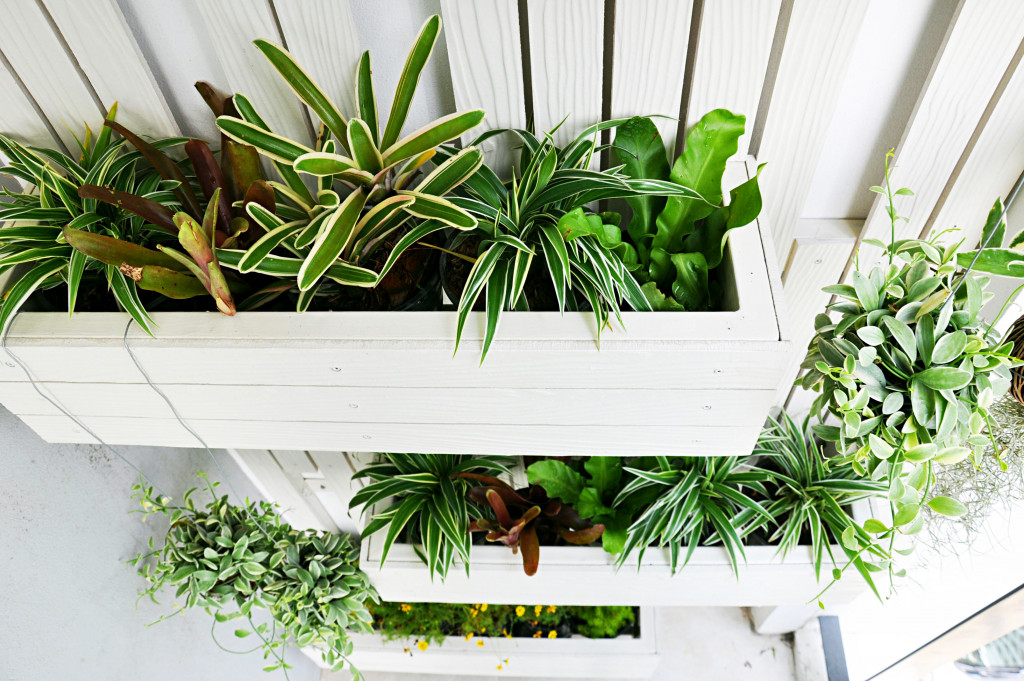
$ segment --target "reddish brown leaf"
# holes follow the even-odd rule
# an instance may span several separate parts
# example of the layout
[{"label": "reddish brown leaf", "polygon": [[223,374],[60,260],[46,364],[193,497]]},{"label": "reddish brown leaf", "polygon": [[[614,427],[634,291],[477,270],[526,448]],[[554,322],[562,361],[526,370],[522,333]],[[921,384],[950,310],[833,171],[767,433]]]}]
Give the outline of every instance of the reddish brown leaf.
[{"label": "reddish brown leaf", "polygon": [[540,546],[536,528],[531,526],[526,529],[522,534],[520,538],[519,545],[522,550],[522,558],[524,571],[527,576],[533,576],[537,571],[539,564],[539,554]]},{"label": "reddish brown leaf", "polygon": [[251,183],[245,192],[244,205],[251,203],[255,203],[273,213],[276,208],[275,194],[273,188],[262,178]]},{"label": "reddish brown leaf", "polygon": [[104,124],[119,133],[134,146],[157,170],[165,179],[179,181],[179,185],[174,191],[189,213],[195,216],[202,216],[202,209],[185,175],[173,160],[161,151],[128,129],[113,121],[107,119]]},{"label": "reddish brown leaf", "polygon": [[132,194],[96,185],[87,184],[79,187],[78,193],[81,198],[97,200],[128,211],[142,218],[148,222],[177,236],[179,230],[173,221],[174,211],[170,208],[152,200]]},{"label": "reddish brown leaf", "polygon": [[559,535],[566,541],[575,545],[583,545],[592,543],[600,539],[605,529],[604,524],[597,524],[592,527],[575,531],[565,529],[559,530]]},{"label": "reddish brown leaf", "polygon": [[193,139],[185,144],[185,151],[192,163],[201,189],[206,199],[210,201],[218,189],[222,189],[217,206],[217,222],[226,230],[231,221],[231,206],[225,188],[225,180],[221,169],[208,145],[205,141]]}]

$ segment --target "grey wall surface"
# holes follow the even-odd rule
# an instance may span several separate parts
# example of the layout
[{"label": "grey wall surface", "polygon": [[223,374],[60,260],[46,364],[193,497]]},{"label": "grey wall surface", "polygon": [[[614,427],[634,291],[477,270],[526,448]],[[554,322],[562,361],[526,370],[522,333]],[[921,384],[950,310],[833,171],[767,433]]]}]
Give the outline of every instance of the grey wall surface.
[{"label": "grey wall surface", "polygon": [[[184,681],[277,681],[284,678],[280,672],[264,673],[262,654],[232,655],[217,648],[210,635],[211,617],[197,610],[149,627],[145,626],[172,610],[173,592],[158,606],[147,600],[135,603],[143,581],[125,561],[144,548],[149,537],[167,529],[142,523],[129,492],[138,474],[102,446],[49,445],[0,406],[0,678],[4,681]],[[202,469],[214,480],[221,476],[205,450],[121,447],[117,450],[142,469],[163,491],[176,498],[198,482],[194,471]],[[259,496],[225,452],[215,453],[233,487],[240,495]],[[319,677],[315,665],[295,650],[285,658],[296,667],[289,673],[292,681],[311,681]],[[218,637],[228,647],[239,651],[252,639],[236,640],[229,622]]]}]

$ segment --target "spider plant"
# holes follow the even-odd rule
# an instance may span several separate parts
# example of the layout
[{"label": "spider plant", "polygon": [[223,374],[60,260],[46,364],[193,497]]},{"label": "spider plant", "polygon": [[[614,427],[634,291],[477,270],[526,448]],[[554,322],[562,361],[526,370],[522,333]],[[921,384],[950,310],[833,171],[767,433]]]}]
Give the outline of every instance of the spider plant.
[{"label": "spider plant", "polygon": [[[275,213],[250,204],[248,214],[267,232],[247,250],[226,250],[220,254],[225,265],[246,272],[254,271],[279,277],[294,277],[299,294],[299,311],[304,310],[325,278],[343,286],[374,287],[408,248],[431,233],[449,227],[461,230],[473,229],[478,222],[472,214],[442,198],[478,170],[483,159],[481,150],[472,146],[451,155],[423,177],[424,167],[435,155],[435,148],[480,124],[484,114],[480,109],[454,113],[400,138],[420,76],[442,27],[439,16],[427,20],[408,56],[383,131],[379,123],[368,51],[358,64],[356,95],[357,117],[346,119],[332,100],[285,49],[264,39],[254,43],[299,97],[322,121],[319,137],[312,146],[274,134],[246,97],[237,94],[232,101],[239,116],[223,115],[216,120],[221,131],[230,138],[251,145],[275,164],[285,183],[271,183],[281,203]],[[376,249],[410,220],[416,225],[393,244],[378,272],[367,268]],[[303,175],[311,178],[317,189],[312,193],[303,182]]]},{"label": "spider plant", "polygon": [[[468,573],[470,556],[470,515],[467,499],[474,480],[466,475],[496,476],[507,473],[508,460],[502,457],[478,457],[442,454],[391,454],[380,454],[380,460],[358,471],[353,478],[368,478],[372,481],[353,496],[349,508],[363,505],[374,515],[361,534],[364,538],[387,527],[381,558],[382,567],[394,542],[405,529],[411,544],[418,542],[417,552],[427,565],[432,579],[436,574],[445,579],[457,553]],[[391,499],[391,504],[379,512],[374,506]]]},{"label": "spider plant", "polygon": [[[80,197],[78,189],[85,184],[104,184],[167,205],[175,204],[176,184],[162,179],[159,173],[145,163],[142,153],[125,150],[125,141],[112,139],[112,129],[106,126],[94,137],[87,126],[77,160],[59,151],[24,145],[0,134],[0,150],[11,162],[0,171],[36,188],[34,192],[3,192],[7,204],[0,209],[0,273],[16,266],[32,263],[32,267],[12,287],[0,308],[0,334],[4,331],[18,310],[35,290],[67,284],[69,314],[73,314],[83,279],[103,278],[118,303],[149,333],[151,320],[138,296],[136,282],[119,270],[121,262],[111,263],[95,259],[71,247],[61,228],[75,230],[94,238],[122,240],[132,252],[146,251],[151,264],[179,271],[185,269],[172,258],[143,247],[174,242],[179,229],[165,230],[118,206],[106,205],[94,199]],[[153,142],[152,148],[163,149],[184,144],[187,138],[170,138]],[[107,120],[112,122],[117,111],[113,106]]]},{"label": "spider plant", "polygon": [[739,559],[745,559],[743,540],[751,531],[773,520],[771,513],[749,494],[754,491],[761,498],[768,497],[764,484],[768,477],[768,472],[750,465],[743,457],[687,457],[674,459],[658,455],[652,468],[624,468],[635,477],[619,493],[614,502],[615,507],[632,503],[636,497],[648,496],[651,500],[627,531],[626,544],[617,562],[620,567],[634,549],[639,549],[639,561],[649,546],[669,547],[672,572],[678,569],[681,547],[687,547],[682,566],[687,564],[698,545],[722,544],[727,551],[734,573],[738,576]]},{"label": "spider plant", "polygon": [[[602,171],[589,169],[597,148],[596,137],[600,131],[626,123],[626,118],[591,125],[565,147],[557,147],[549,133],[540,138],[526,130],[492,131],[478,138],[473,144],[499,132],[511,132],[522,141],[519,169],[504,185],[486,166],[464,184],[450,202],[477,219],[472,235],[479,239],[479,250],[458,302],[456,351],[469,314],[482,294],[485,300],[486,322],[481,358],[482,362],[494,338],[503,311],[528,309],[523,290],[535,257],[540,255],[551,279],[560,312],[575,306],[574,293],[578,292],[589,302],[597,321],[598,336],[613,312],[621,324],[620,309],[623,301],[636,310],[644,311],[652,309],[630,271],[637,259],[635,248],[623,242],[618,213],[595,213],[589,205],[602,199],[648,196],[675,196],[704,201],[695,190],[664,180],[626,177],[621,166]],[[444,146],[440,153],[454,157],[456,149]]]},{"label": "spider plant", "polygon": [[876,530],[880,521],[868,521],[863,528],[853,520],[846,507],[857,501],[873,497],[885,497],[889,489],[888,481],[861,478],[849,464],[828,461],[809,427],[809,416],[799,427],[786,412],[781,412],[779,420],[769,417],[769,424],[762,433],[752,455],[767,457],[762,466],[770,472],[770,491],[772,500],[767,510],[777,523],[777,528],[769,538],[770,542],[778,542],[778,553],[783,557],[798,546],[804,536],[809,533],[816,576],[820,580],[821,567],[827,554],[834,570],[838,569],[836,557],[833,553],[833,545],[840,546],[847,558],[878,595],[864,557],[888,560],[888,554],[880,545],[890,530],[883,525],[881,535],[873,536],[865,528]]}]

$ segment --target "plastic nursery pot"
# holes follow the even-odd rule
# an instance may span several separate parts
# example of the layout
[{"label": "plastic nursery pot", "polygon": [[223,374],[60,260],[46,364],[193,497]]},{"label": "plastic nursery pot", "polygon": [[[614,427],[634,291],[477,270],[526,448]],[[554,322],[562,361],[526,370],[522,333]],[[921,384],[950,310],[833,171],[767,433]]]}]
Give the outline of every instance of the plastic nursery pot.
[{"label": "plastic nursery pot", "polygon": [[[1013,357],[1024,360],[1024,314],[1013,323],[1007,337],[1007,341],[1013,343],[1013,348],[1011,353]],[[1010,395],[1019,403],[1024,404],[1024,367],[1013,367],[1011,370],[1011,378]]]}]

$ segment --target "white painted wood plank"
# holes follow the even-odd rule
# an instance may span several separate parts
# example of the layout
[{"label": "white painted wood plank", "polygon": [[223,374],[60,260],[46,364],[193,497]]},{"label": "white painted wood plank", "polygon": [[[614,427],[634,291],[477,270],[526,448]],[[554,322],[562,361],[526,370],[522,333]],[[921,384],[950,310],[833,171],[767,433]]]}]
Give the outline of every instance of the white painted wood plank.
[{"label": "white painted wood plank", "polygon": [[836,283],[840,280],[854,248],[861,222],[852,220],[801,220],[799,226],[784,281],[786,299],[793,331],[793,349],[775,401],[781,406],[787,401],[808,345],[814,334],[814,317],[823,312],[832,295],[821,292],[822,287]]},{"label": "white painted wood plank", "polygon": [[83,139],[86,123],[94,130],[102,124],[104,113],[96,103],[88,87],[81,77],[40,7],[35,3],[22,0],[1,0],[0,13],[4,18],[6,29],[0,32],[0,48],[53,126],[54,130],[69,150],[77,152],[76,135]]},{"label": "white painted wood plank", "polygon": [[[917,238],[921,233],[979,122],[999,82],[1024,36],[1024,4],[1011,0],[990,0],[982,3],[962,0],[941,47],[896,151],[896,168],[890,173],[893,187],[908,187],[915,192],[914,196],[898,204],[899,213],[909,218],[908,222],[897,224],[896,238]],[[862,238],[878,238],[887,242],[890,234],[890,222],[885,210],[886,201],[880,196],[875,199],[864,226]],[[861,249],[861,267],[869,266],[881,257],[881,249],[866,244]]]},{"label": "white painted wood plank", "polygon": [[[951,188],[944,192],[926,227],[928,231],[934,233],[955,227],[962,231],[951,238],[964,238],[967,247],[972,247],[978,243],[987,216],[996,198],[1005,199],[1024,167],[1024,116],[1019,115],[1024,108],[1024,66],[1018,64],[995,105],[992,112]],[[1008,232],[1014,234],[1023,226],[1008,224]]]},{"label": "white painted wood plank", "polygon": [[[644,453],[695,456],[733,456],[749,454],[761,429],[760,417],[755,426],[635,426],[631,425],[573,426],[473,426],[442,424],[360,424],[265,421],[191,420],[187,423],[213,448],[241,448],[246,449],[299,447],[309,450],[326,450],[332,447],[348,450],[436,453],[531,455],[599,455],[618,456],[641,448]],[[108,444],[196,447],[196,439],[174,419],[127,419],[119,417],[81,417],[81,421]],[[65,416],[25,416],[21,419],[46,440],[52,442],[96,442]]]},{"label": "white painted wood plank", "polygon": [[687,130],[705,114],[713,109],[724,108],[747,117],[746,133],[739,139],[739,154],[747,154],[750,134],[756,116],[782,0],[714,0],[704,3],[694,74],[694,80],[688,107]]},{"label": "white painted wood plank", "polygon": [[[265,449],[242,449],[228,449],[232,457],[264,497],[280,506],[282,518],[296,529],[311,529],[334,532],[337,528],[308,491],[298,488],[285,473],[269,451]],[[194,439],[192,444],[187,446],[195,446]]]},{"label": "white painted wood plank", "polygon": [[363,526],[363,520],[357,512],[349,512],[349,504],[354,494],[365,485],[362,480],[352,480],[354,471],[350,459],[351,455],[344,452],[308,452],[309,457],[314,460],[324,479],[307,482],[340,531],[358,535]]},{"label": "white painted wood plank", "polygon": [[[461,110],[481,108],[487,112],[482,125],[463,136],[464,143],[468,143],[484,130],[503,128],[526,128],[525,103],[519,18],[517,0],[441,0],[456,109]],[[487,140],[483,145],[488,164],[502,176],[509,176],[512,164],[512,149],[519,144],[509,134]]]},{"label": "white painted wood plank", "polygon": [[[610,112],[612,118],[657,114],[671,118],[653,118],[673,159],[684,79],[692,6],[691,0],[629,0],[616,3]],[[738,45],[731,40],[727,43],[733,48]]]},{"label": "white painted wood plank", "polygon": [[195,5],[212,35],[217,37],[211,42],[228,79],[227,91],[244,93],[275,132],[305,144],[311,142],[302,103],[269,62],[251,42],[259,37],[280,44],[281,40],[268,3],[248,0],[219,0],[215,2],[199,2]]},{"label": "white painted wood plank", "polygon": [[815,0],[795,0],[777,77],[759,148],[753,151],[760,161],[769,163],[760,178],[767,216],[772,226],[776,253],[782,263],[788,259],[797,222],[813,178],[864,15],[869,4],[868,0],[836,0],[826,3]]},{"label": "white painted wood plank", "polygon": [[115,102],[119,103],[117,120],[137,133],[158,137],[176,136],[179,131],[166,102],[155,81],[149,67],[114,0],[43,0],[44,5],[74,54],[75,58],[106,108],[111,108]]},{"label": "white painted wood plank", "polygon": [[602,108],[603,38],[604,0],[530,0],[529,5],[529,23],[535,129],[539,133],[549,130],[566,119],[554,136],[556,144],[562,145],[572,140],[586,127],[600,120]]},{"label": "white painted wood plank", "polygon": [[[174,384],[159,386],[185,419],[217,418],[244,421],[272,420],[349,423],[408,423],[441,424],[598,425],[619,421],[639,425],[660,425],[670,418],[673,425],[732,425],[749,412],[766,412],[773,400],[772,390],[674,390],[624,389],[602,390],[597,401],[593,389],[510,389],[498,387],[410,388],[298,386],[231,386]],[[135,418],[162,418],[171,416],[165,401],[149,386],[144,384],[45,383],[41,385],[75,415]],[[0,400],[10,412],[21,415],[55,415],[60,413],[28,383],[1,382]]]},{"label": "white painted wood plank", "polygon": [[[349,0],[288,0],[274,4],[289,51],[333,100],[345,117],[356,117],[355,87],[358,64],[362,49],[355,25]],[[318,117],[310,110],[314,125],[318,125]]]},{"label": "white painted wood plank", "polygon": [[[0,68],[0,101],[4,102],[0,110],[0,131],[23,143],[51,148],[59,148],[45,121],[38,113],[17,83],[13,74],[7,68]],[[5,178],[5,181],[18,181],[11,178]]]},{"label": "white painted wood plank", "polygon": [[[538,344],[526,350],[515,345],[492,349],[482,367],[476,354],[465,353],[452,358],[450,343],[433,347],[419,340],[389,348],[364,347],[373,343],[339,343],[328,340],[290,343],[272,342],[262,347],[232,347],[232,340],[182,347],[164,343],[147,347],[133,341],[133,352],[156,385],[271,385],[405,388],[600,389],[696,390],[705,389],[776,390],[786,349],[779,344],[712,342],[672,344],[658,343],[630,352],[618,352],[607,342],[599,352],[593,345],[551,344],[546,348]],[[28,346],[10,341],[11,350],[29,367],[35,380],[46,382],[144,384],[144,379],[120,345],[98,346],[90,341],[52,342]],[[10,368],[0,357],[0,382],[26,383],[25,373],[16,365]]]}]

